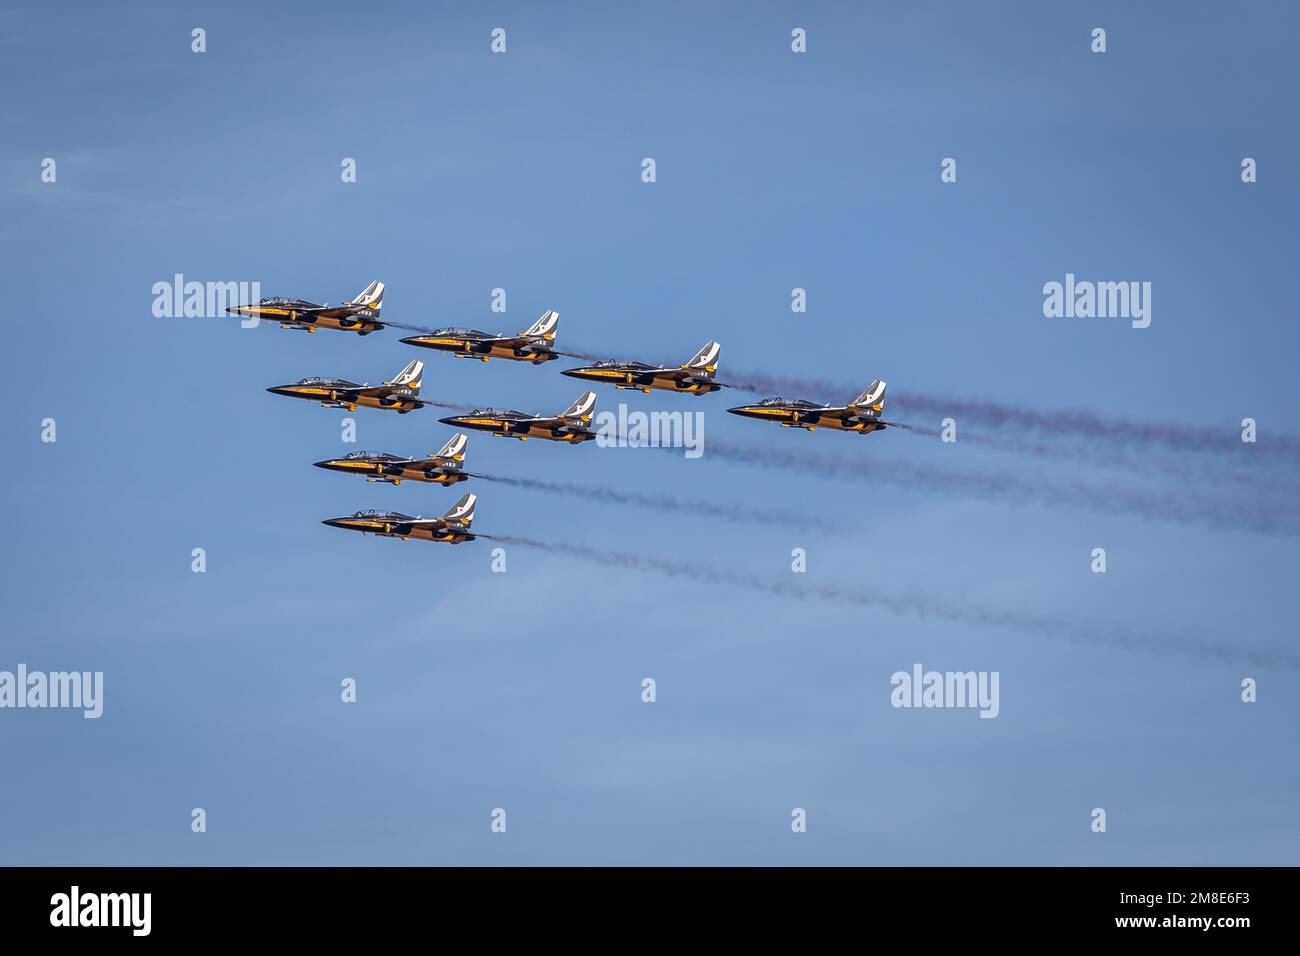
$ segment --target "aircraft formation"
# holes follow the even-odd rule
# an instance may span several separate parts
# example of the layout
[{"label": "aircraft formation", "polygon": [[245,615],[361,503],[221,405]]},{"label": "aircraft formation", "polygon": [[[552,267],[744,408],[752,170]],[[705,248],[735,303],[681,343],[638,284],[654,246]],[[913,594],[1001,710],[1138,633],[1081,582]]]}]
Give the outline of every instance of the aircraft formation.
[{"label": "aircraft formation", "polygon": [[[448,327],[401,338],[401,343],[486,362],[494,358],[542,365],[566,355],[555,348],[560,313],[547,310],[534,324],[514,335]],[[385,284],[374,280],[354,299],[333,307],[304,300],[274,297],[227,308],[228,313],[278,323],[281,328],[312,333],[325,329],[368,335],[387,327],[381,316]],[[561,371],[566,376],[646,393],[656,390],[700,396],[732,386],[716,381],[720,344],[710,340],[687,362],[674,368],[635,361],[607,360]],[[419,398],[424,362],[414,359],[391,379],[376,387],[339,378],[311,377],[266,389],[273,394],[315,402],[326,408],[391,410],[403,415],[429,405],[447,407],[445,403]],[[878,379],[844,406],[821,405],[805,400],[774,397],[727,409],[733,414],[811,431],[821,428],[867,434],[898,425],[882,420],[886,383]],[[314,463],[316,467],[394,485],[410,480],[450,486],[474,476],[464,470],[467,436],[458,430],[440,450],[421,457],[362,451]],[[597,437],[590,425],[598,396],[589,390],[556,415],[533,415],[513,409],[483,408],[439,419],[444,424],[524,441],[530,438],[579,444]],[[458,544],[489,536],[471,532],[477,496],[469,492],[442,516],[433,518],[369,510],[323,521],[327,526],[383,536]]]}]

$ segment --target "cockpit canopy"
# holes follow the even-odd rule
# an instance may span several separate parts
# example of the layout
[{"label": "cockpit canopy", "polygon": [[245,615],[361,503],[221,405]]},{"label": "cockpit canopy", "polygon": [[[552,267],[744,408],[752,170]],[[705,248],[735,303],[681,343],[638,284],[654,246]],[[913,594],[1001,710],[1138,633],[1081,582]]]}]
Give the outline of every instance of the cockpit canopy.
[{"label": "cockpit canopy", "polygon": [[593,367],[598,368],[623,368],[639,370],[653,370],[658,367],[640,362],[610,359],[602,361],[596,362]]},{"label": "cockpit canopy", "polygon": [[309,308],[317,307],[314,304],[307,301],[284,297],[271,297],[260,300],[259,305],[266,306],[297,306]]},{"label": "cockpit canopy", "polygon": [[478,330],[464,328],[448,327],[434,330],[431,334],[436,336],[445,337],[455,337],[459,338],[468,337],[491,337],[489,334]]},{"label": "cockpit canopy", "polygon": [[361,387],[354,383],[339,379],[319,377],[310,377],[299,380],[296,384],[301,385],[331,386],[354,387]]},{"label": "cockpit canopy", "polygon": [[487,408],[475,409],[471,414],[474,416],[508,418],[528,418],[532,416],[517,410],[509,409]]},{"label": "cockpit canopy", "polygon": [[773,397],[764,399],[757,403],[760,406],[794,406],[810,408],[816,408],[823,407],[802,399],[789,399],[782,397]]},{"label": "cockpit canopy", "polygon": [[399,523],[406,521],[418,520],[407,515],[396,512],[381,512],[372,509],[368,510],[360,511],[354,513],[353,517],[359,519],[379,519]]}]

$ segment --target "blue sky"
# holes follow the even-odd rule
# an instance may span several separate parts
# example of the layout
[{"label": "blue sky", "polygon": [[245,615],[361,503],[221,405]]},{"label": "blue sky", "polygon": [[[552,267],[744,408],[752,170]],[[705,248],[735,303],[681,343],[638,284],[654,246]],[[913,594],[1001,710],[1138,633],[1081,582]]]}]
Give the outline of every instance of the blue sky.
[{"label": "blue sky", "polygon": [[[109,7],[13,2],[0,17],[0,253],[9,300],[5,348],[3,607],[0,668],[104,670],[105,715],[0,710],[0,816],[3,862],[94,864],[1295,864],[1299,678],[1295,671],[1175,654],[1154,654],[757,594],[511,549],[507,574],[491,574],[487,541],[455,548],[346,535],[318,522],[363,507],[440,514],[458,495],[438,487],[379,487],[309,467],[352,448],[424,453],[448,437],[432,409],[401,417],[358,410],[358,444],[340,444],[340,413],[268,395],[265,387],[317,373],[377,383],[419,354],[428,397],[556,412],[582,389],[556,369],[463,362],[401,346],[397,329],[360,339],[151,315],[152,285],[177,273],[202,281],[261,281],[263,292],[337,303],[380,277],[390,320],[516,331],[554,307],[564,344],[675,364],[715,337],[728,368],[864,385],[882,376],[900,408],[909,392],[965,398],[1204,426],[1230,435],[1250,415],[1266,437],[1294,430],[1294,177],[1297,13],[1287,5],[1085,4],[273,4],[131,3]],[[794,433],[725,415],[735,393],[695,399],[604,391],[597,406],[704,410],[704,457],[470,437],[470,468],[795,511],[836,523],[831,535],[779,521],[753,527],[581,502],[480,482],[477,527],[701,561],[790,583],[790,549],[808,550],[808,580],[1252,644],[1294,645],[1296,538],[951,494],[867,480],[858,485],[709,459],[707,437],[863,458],[882,473],[909,461],[1037,475],[1051,464],[888,432],[872,436]],[[1001,672],[1001,716],[891,708],[889,677],[912,667]],[[1153,325],[1043,318],[1041,285],[1065,276],[1153,283]],[[1259,679],[1259,703],[1239,702],[1242,677]],[[1239,181],[1243,156],[1259,160],[1259,183]],[[1107,548],[1108,574],[1088,572],[1093,547]],[[508,53],[489,53],[491,28],[507,29]],[[1108,53],[1088,52],[1094,26],[1108,30]],[[190,833],[190,808],[208,811],[208,833]],[[508,833],[489,832],[492,807],[507,809]],[[808,29],[808,53],[790,53],[793,27]],[[958,183],[938,181],[945,156],[958,159]],[[791,808],[808,810],[808,833],[790,832]],[[808,289],[808,312],[790,312],[791,288]],[[358,182],[339,182],[342,158],[357,159]],[[58,160],[58,183],[39,181],[45,156]],[[192,28],[206,28],[208,53],[190,52]],[[351,676],[360,700],[342,705],[338,684]],[[508,290],[507,314],[489,312],[495,287]],[[190,573],[193,547],[207,550],[208,572]],[[1089,811],[1101,806],[1109,832],[1091,833]],[[640,182],[645,156],[656,158],[658,182]],[[657,679],[657,703],[640,701],[645,676]],[[57,420],[58,442],[41,443],[45,417]]]}]

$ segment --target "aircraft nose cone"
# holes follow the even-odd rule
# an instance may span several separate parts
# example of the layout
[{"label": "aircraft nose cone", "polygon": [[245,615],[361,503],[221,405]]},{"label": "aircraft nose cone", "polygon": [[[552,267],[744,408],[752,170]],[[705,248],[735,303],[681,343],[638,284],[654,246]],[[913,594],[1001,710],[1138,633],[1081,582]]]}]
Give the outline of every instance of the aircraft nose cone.
[{"label": "aircraft nose cone", "polygon": [[289,394],[286,388],[281,386],[266,387],[268,393],[279,395],[285,395]]},{"label": "aircraft nose cone", "polygon": [[332,462],[329,460],[324,460],[313,463],[313,466],[318,468],[327,469],[331,466]]},{"label": "aircraft nose cone", "polygon": [[324,519],[321,523],[328,526],[341,528],[346,526],[343,519],[339,518],[334,518],[330,519]]},{"label": "aircraft nose cone", "polygon": [[452,425],[456,425],[460,424],[460,419],[455,416],[450,416],[439,419],[440,423]]},{"label": "aircraft nose cone", "polygon": [[404,344],[416,344],[419,337],[417,336],[408,336],[400,339],[399,341]]},{"label": "aircraft nose cone", "polygon": [[563,375],[573,377],[579,377],[579,373],[584,370],[580,369],[569,369],[567,370],[562,370],[561,373]]}]

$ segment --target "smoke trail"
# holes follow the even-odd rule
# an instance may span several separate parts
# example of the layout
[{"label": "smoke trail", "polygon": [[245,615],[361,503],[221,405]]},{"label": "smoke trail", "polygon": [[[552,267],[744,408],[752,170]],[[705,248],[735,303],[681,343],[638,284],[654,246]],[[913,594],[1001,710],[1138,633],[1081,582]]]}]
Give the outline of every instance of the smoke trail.
[{"label": "smoke trail", "polygon": [[1124,487],[1094,485],[1072,479],[932,467],[902,460],[881,464],[832,458],[812,452],[791,452],[780,449],[748,447],[714,438],[707,443],[706,455],[784,471],[795,470],[868,484],[881,482],[994,499],[1064,505],[1103,512],[1123,511],[1145,517],[1184,523],[1205,523],[1232,528],[1287,535],[1300,534],[1300,528],[1283,516],[1300,514],[1297,504],[1261,506],[1257,501],[1234,498],[1213,498],[1193,492],[1145,491]]},{"label": "smoke trail", "polygon": [[1243,647],[1228,642],[1193,636],[1176,637],[1153,634],[1121,624],[1100,624],[1011,610],[945,603],[927,595],[900,593],[880,587],[877,581],[857,589],[844,586],[798,586],[714,566],[518,536],[482,535],[508,543],[609,566],[651,571],[670,577],[687,577],[691,580],[749,589],[780,597],[883,610],[899,615],[941,620],[968,626],[993,626],[1113,648],[1159,652],[1166,651],[1197,657],[1300,669],[1300,653],[1280,648]]},{"label": "smoke trail", "polygon": [[836,526],[817,518],[775,510],[755,509],[694,499],[683,499],[676,496],[623,491],[606,487],[568,483],[549,482],[533,479],[474,474],[476,477],[508,485],[574,497],[589,501],[637,506],[674,514],[691,514],[737,522],[765,525],[780,525],[830,531],[836,530]]},{"label": "smoke trail", "polygon": [[580,350],[574,350],[572,351],[556,351],[559,355],[592,362],[608,360],[609,356]]},{"label": "smoke trail", "polygon": [[[1086,411],[1041,411],[982,400],[946,398],[908,390],[891,398],[891,404],[900,414],[939,417],[951,416],[995,428],[1015,428],[1054,437],[1067,434],[1095,440],[1145,445],[1159,445],[1182,451],[1248,452],[1252,457],[1274,457],[1278,455],[1300,455],[1300,436],[1284,434],[1270,437],[1268,442],[1248,449],[1234,435],[1215,432],[1212,427],[1194,427],[1181,424],[1144,422],[1118,417],[1105,418]],[[740,390],[765,395],[784,393],[789,396],[821,400],[851,399],[860,389],[813,379],[789,378],[749,372],[732,372],[727,377],[728,382]]]},{"label": "smoke trail", "polygon": [[[1119,417],[1104,418],[1090,412],[1074,410],[1042,411],[985,400],[947,398],[914,391],[892,397],[892,405],[904,415],[942,416],[959,415],[965,421],[997,428],[1015,428],[1057,438],[1063,434],[1141,445],[1161,445],[1181,451],[1211,451],[1240,454],[1244,444],[1230,434],[1216,433],[1211,428],[1169,423],[1145,422]],[[779,376],[734,370],[720,376],[733,388],[759,395],[782,394],[825,401],[850,400],[862,389],[817,379]],[[1255,458],[1300,455],[1300,435],[1280,434],[1248,451]],[[610,356],[579,349],[559,354],[594,362]]]},{"label": "smoke trail", "polygon": [[[1255,460],[1242,460],[1245,466],[1263,464],[1258,460],[1286,456],[1300,456],[1300,436],[1285,434],[1271,436],[1267,443],[1250,448],[1230,434],[1216,433],[1211,428],[1169,423],[1144,422],[1120,417],[1104,418],[1090,412],[1073,410],[1041,411],[984,400],[956,399],[910,391],[890,399],[899,414],[935,417],[960,416],[963,421],[1002,429],[1011,428],[1039,433],[1053,439],[1067,434],[1088,439],[1148,446],[1161,445],[1179,451],[1211,451],[1237,455],[1248,454]],[[759,395],[779,394],[831,401],[842,395],[845,402],[858,394],[861,389],[816,379],[776,376],[755,372],[733,371],[722,376],[733,388]],[[600,361],[611,357],[583,348],[557,354],[587,361]],[[932,433],[920,426],[899,423],[901,427],[925,433]],[[1040,445],[1032,454],[1048,457],[1047,446]]]},{"label": "smoke trail", "polygon": [[[1133,458],[1102,449],[1070,445],[1054,445],[1020,439],[968,432],[962,435],[960,443],[1052,461],[1072,462],[1108,473],[1123,472],[1141,477],[1164,476],[1196,485],[1231,483],[1247,486],[1260,493],[1274,495],[1300,496],[1300,484],[1275,473],[1252,473],[1225,468],[1221,463],[1181,459],[1173,460],[1146,454]],[[929,437],[939,437],[941,433],[936,429],[909,427],[908,432]]]},{"label": "smoke trail", "polygon": [[430,334],[437,330],[429,328],[391,321],[382,318],[382,324],[385,326],[406,330],[422,334]]}]

